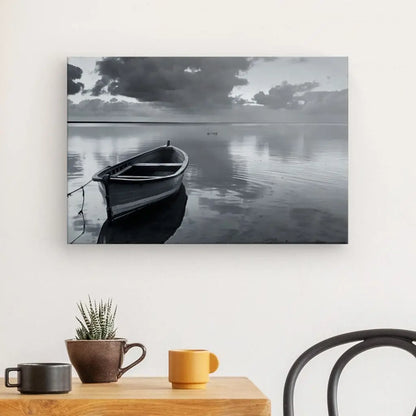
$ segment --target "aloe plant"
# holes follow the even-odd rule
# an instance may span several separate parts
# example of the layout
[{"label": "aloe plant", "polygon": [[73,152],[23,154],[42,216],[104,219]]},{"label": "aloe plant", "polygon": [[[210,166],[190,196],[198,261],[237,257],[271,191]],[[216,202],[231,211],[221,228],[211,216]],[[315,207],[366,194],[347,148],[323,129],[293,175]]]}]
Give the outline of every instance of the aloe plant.
[{"label": "aloe plant", "polygon": [[90,297],[88,297],[88,303],[83,304],[81,301],[77,304],[81,317],[82,318],[76,317],[80,327],[76,329],[76,339],[81,340],[99,340],[114,339],[116,334],[116,329],[114,329],[115,320],[117,309],[117,305],[113,311],[112,298],[106,301],[100,300],[97,304],[97,301],[92,301]]}]

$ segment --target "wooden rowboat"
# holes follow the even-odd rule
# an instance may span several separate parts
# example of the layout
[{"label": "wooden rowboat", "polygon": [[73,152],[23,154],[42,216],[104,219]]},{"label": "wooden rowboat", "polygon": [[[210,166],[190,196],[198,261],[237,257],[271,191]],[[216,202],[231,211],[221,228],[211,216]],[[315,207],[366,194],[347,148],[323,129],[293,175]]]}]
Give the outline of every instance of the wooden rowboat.
[{"label": "wooden rowboat", "polygon": [[187,154],[180,149],[170,145],[170,140],[166,146],[162,146],[130,158],[112,166],[107,167],[96,173],[92,179],[99,183],[99,187],[107,207],[107,217],[109,222],[175,194],[181,187],[183,176],[189,162]]}]

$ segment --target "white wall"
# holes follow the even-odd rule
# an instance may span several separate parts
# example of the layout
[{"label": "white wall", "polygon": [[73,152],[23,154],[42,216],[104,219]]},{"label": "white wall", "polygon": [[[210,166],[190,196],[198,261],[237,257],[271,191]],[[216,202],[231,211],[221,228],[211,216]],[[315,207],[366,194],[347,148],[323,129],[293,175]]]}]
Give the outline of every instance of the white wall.
[{"label": "white wall", "polygon": [[[411,1],[286,0],[231,1],[93,0],[1,0],[0,5],[0,192],[0,368],[31,360],[67,360],[63,340],[74,335],[75,302],[89,294],[99,297],[112,296],[119,305],[119,334],[148,345],[148,358],[129,375],[166,375],[169,347],[203,347],[218,353],[221,363],[219,375],[248,375],[272,400],[274,415],[280,415],[283,381],[294,358],[313,343],[338,333],[372,327],[416,328],[415,244],[416,224],[414,106],[415,99],[414,12]],[[350,244],[345,246],[66,246],[66,56],[77,56],[126,55],[349,55],[350,63]],[[416,361],[403,352],[386,349],[366,353],[349,366],[341,380],[340,403],[342,415],[410,415],[413,409]],[[329,353],[309,367],[300,381],[297,406],[298,415],[325,415],[325,384],[334,354]]]}]

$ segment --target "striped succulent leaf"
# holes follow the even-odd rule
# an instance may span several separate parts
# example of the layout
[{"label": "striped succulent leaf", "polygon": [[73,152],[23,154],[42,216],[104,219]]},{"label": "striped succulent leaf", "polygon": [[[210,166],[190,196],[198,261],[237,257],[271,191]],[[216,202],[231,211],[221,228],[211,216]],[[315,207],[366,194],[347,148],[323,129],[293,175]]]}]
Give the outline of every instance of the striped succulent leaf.
[{"label": "striped succulent leaf", "polygon": [[90,297],[88,297],[88,302],[84,304],[80,302],[77,304],[81,317],[81,318],[76,317],[80,327],[76,329],[76,338],[80,340],[89,340],[112,339],[116,336],[116,329],[114,329],[115,319],[117,307],[113,310],[111,298],[106,301],[100,300],[97,304],[97,301],[92,301]]}]

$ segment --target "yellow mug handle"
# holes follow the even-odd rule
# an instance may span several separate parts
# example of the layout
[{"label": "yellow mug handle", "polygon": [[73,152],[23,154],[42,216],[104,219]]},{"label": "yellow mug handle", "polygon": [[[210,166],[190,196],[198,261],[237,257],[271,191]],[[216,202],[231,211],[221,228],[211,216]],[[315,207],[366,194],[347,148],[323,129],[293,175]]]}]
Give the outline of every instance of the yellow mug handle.
[{"label": "yellow mug handle", "polygon": [[219,361],[216,355],[212,353],[210,353],[210,357],[209,372],[212,373],[214,372],[218,369],[219,365]]}]

